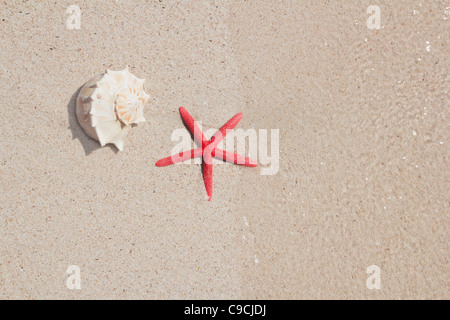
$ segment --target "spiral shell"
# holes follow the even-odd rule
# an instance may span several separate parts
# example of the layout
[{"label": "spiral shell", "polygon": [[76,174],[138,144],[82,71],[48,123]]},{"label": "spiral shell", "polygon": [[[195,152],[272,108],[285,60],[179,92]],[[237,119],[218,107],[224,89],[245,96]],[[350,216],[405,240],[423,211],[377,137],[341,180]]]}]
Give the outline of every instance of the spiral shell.
[{"label": "spiral shell", "polygon": [[100,142],[101,146],[112,143],[121,151],[123,150],[124,140],[133,124],[137,124],[145,121],[143,113],[143,109],[150,97],[143,89],[145,79],[140,79],[130,73],[127,67],[120,71],[114,71],[108,70],[103,74],[97,76],[88,81],[81,90],[76,101],[76,113],[78,121],[88,136]]}]

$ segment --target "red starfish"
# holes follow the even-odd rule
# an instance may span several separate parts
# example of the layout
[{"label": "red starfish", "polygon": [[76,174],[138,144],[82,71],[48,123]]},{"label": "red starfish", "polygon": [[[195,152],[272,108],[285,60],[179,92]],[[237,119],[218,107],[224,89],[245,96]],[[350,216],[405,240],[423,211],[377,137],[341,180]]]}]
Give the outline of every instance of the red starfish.
[{"label": "red starfish", "polygon": [[180,107],[179,111],[190,132],[193,134],[195,140],[201,147],[167,157],[156,162],[156,166],[161,167],[184,161],[202,156],[203,175],[205,187],[210,201],[212,196],[212,168],[213,170],[212,158],[215,157],[225,161],[250,167],[256,167],[257,163],[246,157],[217,148],[217,146],[224,138],[238,123],[242,117],[242,113],[237,114],[229,120],[226,124],[222,126],[210,140],[207,140],[193,118],[184,107]]}]

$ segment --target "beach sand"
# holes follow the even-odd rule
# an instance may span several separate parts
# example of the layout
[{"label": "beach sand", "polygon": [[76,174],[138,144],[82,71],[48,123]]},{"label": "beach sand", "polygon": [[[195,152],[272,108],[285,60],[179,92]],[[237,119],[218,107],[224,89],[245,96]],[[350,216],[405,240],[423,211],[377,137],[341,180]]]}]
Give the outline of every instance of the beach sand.
[{"label": "beach sand", "polygon": [[[2,1],[0,8],[0,288],[0,299],[449,299],[449,201],[448,132],[449,4],[442,1],[339,1],[326,3],[319,1],[104,1]],[[226,164],[214,166],[214,196],[208,202],[199,164],[156,167],[154,162],[169,155],[177,142],[171,139],[174,130],[185,130],[177,109],[183,105],[205,129],[217,128],[239,111],[244,115],[237,128],[248,130],[279,130],[279,139],[268,137],[269,143],[279,145],[279,169],[263,176],[264,165],[254,168]],[[122,152],[88,138],[75,119],[75,100],[81,87],[88,79],[109,69],[122,70],[127,64],[134,75],[146,79],[145,89],[152,97],[144,112],[147,122],[132,129]],[[80,30],[67,28],[68,6],[79,5],[81,16]],[[381,28],[369,29],[367,8],[374,3],[380,7]],[[70,289],[67,284],[69,266],[79,266],[82,289]],[[373,276],[371,266],[379,271],[380,287],[371,286]]]}]

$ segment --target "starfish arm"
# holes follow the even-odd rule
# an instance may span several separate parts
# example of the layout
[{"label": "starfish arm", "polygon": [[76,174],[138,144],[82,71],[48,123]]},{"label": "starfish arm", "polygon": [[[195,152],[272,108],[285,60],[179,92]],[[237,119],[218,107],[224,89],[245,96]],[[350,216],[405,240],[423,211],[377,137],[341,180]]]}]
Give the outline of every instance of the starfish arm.
[{"label": "starfish arm", "polygon": [[228,133],[229,132],[236,127],[236,126],[242,118],[242,113],[239,113],[234,116],[225,124],[217,131],[211,139],[211,142],[212,148],[215,148],[225,137]]},{"label": "starfish arm", "polygon": [[201,156],[202,156],[202,149],[200,148],[196,148],[198,149],[194,149],[176,154],[166,158],[160,160],[156,162],[156,166],[161,167],[167,166],[170,165],[188,160],[194,158]]},{"label": "starfish arm", "polygon": [[205,157],[204,155],[203,168],[203,177],[206,190],[207,194],[209,198],[208,200],[211,201],[213,190],[213,186],[212,188],[213,182],[213,170],[212,157],[210,156]]},{"label": "starfish arm", "polygon": [[232,153],[222,149],[216,148],[214,151],[214,157],[218,158],[224,161],[231,162],[236,164],[243,165],[249,167],[256,167],[258,164],[254,161],[247,157]]},{"label": "starfish arm", "polygon": [[188,127],[190,132],[192,133],[196,141],[201,145],[203,145],[204,141],[207,141],[202,132],[193,118],[189,113],[184,107],[180,107],[179,110],[181,116]]}]

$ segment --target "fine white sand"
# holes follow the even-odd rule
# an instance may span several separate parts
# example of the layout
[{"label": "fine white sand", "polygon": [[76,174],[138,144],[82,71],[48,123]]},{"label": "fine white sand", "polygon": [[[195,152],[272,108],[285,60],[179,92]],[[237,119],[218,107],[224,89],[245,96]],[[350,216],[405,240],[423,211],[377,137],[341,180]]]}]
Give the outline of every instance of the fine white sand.
[{"label": "fine white sand", "polygon": [[[448,77],[448,55],[449,5],[441,1],[380,1],[381,29],[369,29],[367,9],[373,1],[214,1],[17,1],[3,1],[0,8],[0,299],[188,298],[299,299],[309,298],[390,299],[418,298],[448,299],[449,260]],[[208,203],[200,165],[179,165],[157,169],[154,162],[169,155],[177,142],[170,139],[174,130],[185,130],[177,109],[182,105],[206,128],[217,128],[238,112],[244,113],[238,129],[279,129],[279,146],[279,170],[273,175],[261,175],[261,169],[226,164],[214,166],[214,196]],[[146,78],[146,90],[153,96],[145,111],[146,123],[133,128],[122,152],[88,138],[75,119],[74,102],[80,88],[88,79],[109,69],[118,70],[127,66],[139,78]],[[67,29],[67,7],[77,3],[81,13],[80,29]],[[66,284],[68,266],[80,267],[81,289],[70,290]],[[380,269],[381,289],[367,288],[367,268],[374,265]]]}]

